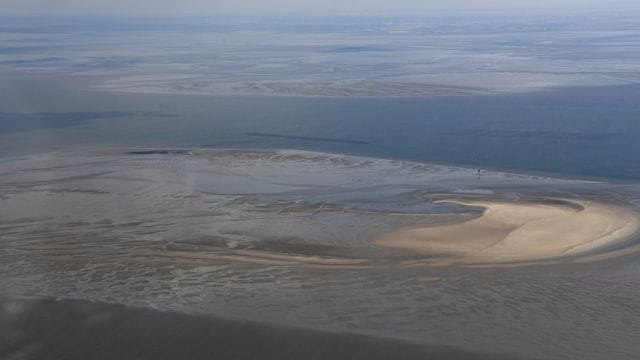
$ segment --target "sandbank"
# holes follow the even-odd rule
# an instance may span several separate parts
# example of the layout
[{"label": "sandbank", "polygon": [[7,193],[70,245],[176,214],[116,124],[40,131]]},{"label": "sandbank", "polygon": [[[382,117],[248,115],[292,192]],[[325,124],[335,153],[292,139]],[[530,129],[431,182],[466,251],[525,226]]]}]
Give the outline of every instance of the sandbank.
[{"label": "sandbank", "polygon": [[401,229],[384,235],[375,240],[376,244],[387,247],[407,249],[423,254],[434,264],[474,264],[503,263],[554,259],[572,256],[589,255],[600,249],[629,239],[640,231],[640,218],[637,212],[627,208],[593,201],[579,200],[537,201],[523,201],[513,202],[489,200],[462,200],[453,199],[441,201],[485,209],[480,217],[457,223],[407,228]]}]

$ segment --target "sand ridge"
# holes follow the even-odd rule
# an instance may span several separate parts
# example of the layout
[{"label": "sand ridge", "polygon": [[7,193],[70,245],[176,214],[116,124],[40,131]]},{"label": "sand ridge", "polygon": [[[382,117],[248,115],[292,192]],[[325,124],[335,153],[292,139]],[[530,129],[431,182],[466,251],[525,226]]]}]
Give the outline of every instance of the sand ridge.
[{"label": "sand ridge", "polygon": [[382,247],[409,250],[418,255],[415,259],[403,260],[399,259],[337,258],[330,256],[274,253],[267,251],[221,249],[208,254],[174,251],[164,252],[156,255],[193,259],[203,259],[244,262],[267,265],[293,265],[323,268],[365,268],[383,266],[443,266],[458,265],[481,266],[502,266],[548,264],[571,257],[576,262],[594,261],[606,255],[617,256],[640,250],[640,245],[623,246],[612,249],[605,247],[619,244],[640,234],[640,213],[622,206],[587,200],[548,199],[511,201],[488,199],[445,199],[434,202],[451,203],[482,209],[482,214],[459,222],[399,229],[381,236],[372,242]]},{"label": "sand ridge", "polygon": [[427,255],[431,258],[430,263],[439,265],[504,263],[555,259],[569,256],[586,255],[600,248],[627,240],[640,231],[640,215],[634,211],[623,207],[594,201],[557,199],[552,202],[523,201],[511,202],[496,200],[468,200],[449,199],[440,201],[485,209],[482,216],[458,223],[422,227],[406,228],[383,235],[375,240],[376,244],[386,247],[407,249]]}]

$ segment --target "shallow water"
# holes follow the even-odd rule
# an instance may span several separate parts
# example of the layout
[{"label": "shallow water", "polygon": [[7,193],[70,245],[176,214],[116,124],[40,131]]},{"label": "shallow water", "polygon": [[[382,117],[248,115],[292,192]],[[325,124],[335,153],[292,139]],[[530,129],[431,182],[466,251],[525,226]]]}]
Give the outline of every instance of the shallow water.
[{"label": "shallow water", "polygon": [[[198,96],[121,94],[91,90],[102,79],[88,76],[64,77],[48,75],[1,73],[0,89],[4,95],[0,100],[0,155],[13,155],[79,147],[210,147],[298,149],[435,163],[465,164],[481,168],[517,169],[523,171],[552,173],[564,176],[597,177],[633,180],[640,180],[639,136],[640,85],[585,88],[570,88],[523,94],[424,98],[420,99]],[[29,89],[30,98],[26,99],[14,88],[16,84]],[[26,126],[31,130],[18,132],[9,130]]]},{"label": "shallow water", "polygon": [[[593,262],[567,261],[507,268],[426,267],[405,269],[397,264],[420,256],[405,251],[381,249],[370,242],[376,236],[405,226],[426,225],[478,215],[471,208],[430,202],[428,194],[459,194],[516,199],[578,197],[640,208],[638,128],[638,86],[574,89],[523,95],[418,99],[368,99],[201,97],[103,93],[87,91],[95,79],[80,77],[62,82],[54,75],[21,75],[20,80],[0,82],[0,87],[18,83],[35,90],[27,103],[8,90],[0,100],[0,185],[0,293],[15,298],[78,298],[346,332],[361,333],[484,352],[539,358],[626,359],[640,354],[639,257],[634,253]],[[260,258],[255,253],[363,260],[338,267]],[[297,152],[221,151],[212,156],[200,147],[283,148],[366,155],[374,158],[351,158],[339,155]],[[428,162],[472,164],[470,169],[432,165]],[[572,178],[605,178],[604,182]],[[501,173],[489,169],[512,169]]]},{"label": "shallow water", "polygon": [[[92,152],[59,152],[4,159],[0,176],[2,251],[0,257],[2,294],[15,298],[75,298],[146,306],[161,309],[388,337],[429,344],[448,345],[474,351],[539,358],[577,358],[592,359],[631,358],[640,351],[637,340],[640,335],[639,279],[640,257],[636,252],[591,263],[572,258],[551,263],[511,267],[401,267],[397,261],[415,258],[413,253],[383,250],[370,242],[375,236],[403,226],[457,220],[474,212],[463,207],[416,206],[417,199],[443,193],[503,197],[507,199],[566,196],[609,201],[634,208],[640,201],[640,186],[484,171],[479,178],[474,169],[434,166],[405,162],[294,151],[274,152],[238,151],[201,151],[130,154],[123,150],[100,150]],[[316,264],[241,258],[249,252],[342,259],[368,259],[366,266],[320,266]]]}]

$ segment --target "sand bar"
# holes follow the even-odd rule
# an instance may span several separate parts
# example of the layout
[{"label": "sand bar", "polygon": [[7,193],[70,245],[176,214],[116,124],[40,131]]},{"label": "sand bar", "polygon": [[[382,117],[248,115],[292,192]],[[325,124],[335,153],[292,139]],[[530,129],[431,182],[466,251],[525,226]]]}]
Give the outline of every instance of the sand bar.
[{"label": "sand bar", "polygon": [[429,256],[434,264],[479,264],[530,261],[553,259],[579,255],[588,255],[603,247],[629,239],[640,231],[640,218],[637,212],[623,207],[591,201],[575,200],[560,202],[537,202],[533,201],[509,202],[486,200],[454,200],[445,201],[484,209],[482,216],[458,223],[422,227],[406,228],[384,235],[375,240],[376,244],[387,247],[412,250]]}]

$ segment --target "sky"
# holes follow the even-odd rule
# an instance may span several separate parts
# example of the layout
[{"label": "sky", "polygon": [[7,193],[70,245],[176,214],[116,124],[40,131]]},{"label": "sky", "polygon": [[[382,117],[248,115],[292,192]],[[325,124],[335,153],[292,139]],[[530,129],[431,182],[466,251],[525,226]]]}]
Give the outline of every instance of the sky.
[{"label": "sky", "polygon": [[184,14],[259,13],[319,13],[348,12],[352,13],[383,12],[409,12],[419,10],[470,9],[485,10],[539,8],[571,8],[582,9],[592,7],[606,7],[610,8],[632,6],[638,0],[0,0],[0,14],[120,14],[133,15],[156,14]]}]

